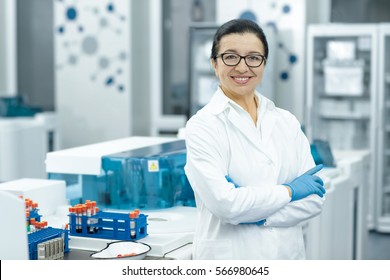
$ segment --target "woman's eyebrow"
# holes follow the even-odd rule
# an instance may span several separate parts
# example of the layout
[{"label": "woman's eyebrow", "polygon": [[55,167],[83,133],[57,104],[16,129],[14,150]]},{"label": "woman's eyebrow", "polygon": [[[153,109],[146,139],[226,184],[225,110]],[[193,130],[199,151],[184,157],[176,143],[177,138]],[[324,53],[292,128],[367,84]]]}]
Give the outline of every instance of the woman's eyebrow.
[{"label": "woman's eyebrow", "polygon": [[225,53],[237,53],[237,51],[233,49],[228,49],[223,52]]},{"label": "woman's eyebrow", "polygon": [[[228,49],[223,52],[224,53],[233,53],[238,54],[238,51],[234,49]],[[250,51],[246,54],[257,54],[262,55],[262,53],[258,51]]]}]

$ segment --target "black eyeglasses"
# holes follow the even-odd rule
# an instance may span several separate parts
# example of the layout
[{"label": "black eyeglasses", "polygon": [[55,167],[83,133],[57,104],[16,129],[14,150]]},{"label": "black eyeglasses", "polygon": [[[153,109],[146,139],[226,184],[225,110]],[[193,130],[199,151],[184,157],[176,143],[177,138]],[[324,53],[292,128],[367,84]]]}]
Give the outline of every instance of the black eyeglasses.
[{"label": "black eyeglasses", "polygon": [[266,60],[266,58],[262,55],[258,54],[254,54],[243,56],[233,53],[223,53],[218,55],[214,58],[222,57],[221,58],[225,65],[230,66],[234,66],[238,65],[241,61],[243,58],[247,66],[253,68],[260,67]]}]

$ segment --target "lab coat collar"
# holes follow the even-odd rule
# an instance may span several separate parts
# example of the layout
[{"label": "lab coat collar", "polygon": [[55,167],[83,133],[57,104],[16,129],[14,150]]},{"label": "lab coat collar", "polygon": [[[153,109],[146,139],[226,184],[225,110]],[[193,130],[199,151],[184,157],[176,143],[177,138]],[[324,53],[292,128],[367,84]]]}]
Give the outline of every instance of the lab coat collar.
[{"label": "lab coat collar", "polygon": [[[210,112],[215,115],[218,115],[231,106],[229,103],[233,104],[237,104],[235,102],[230,99],[225,95],[220,87],[218,87],[217,91],[216,91],[211,100],[208,107]],[[260,114],[258,115],[260,116],[264,115],[266,111],[271,111],[275,109],[275,104],[270,100],[260,94],[261,93],[256,92],[255,93],[258,99],[260,105],[258,109]]]},{"label": "lab coat collar", "polygon": [[217,115],[221,113],[229,107],[229,103],[231,100],[225,95],[220,87],[219,86],[217,90],[210,101],[208,105],[208,108],[211,113],[215,115]]},{"label": "lab coat collar", "polygon": [[239,107],[239,105],[227,97],[219,87],[209,104],[208,109],[213,115],[218,115],[226,111],[228,118],[235,127],[239,130],[252,142],[254,146],[262,151],[270,160],[274,157],[265,148],[272,134],[273,129],[275,126],[276,120],[275,113],[276,115],[275,105],[272,101],[263,96],[259,93],[255,92],[259,102],[258,115],[258,126],[260,126],[261,132],[250,122],[243,122],[237,111],[231,107]]}]

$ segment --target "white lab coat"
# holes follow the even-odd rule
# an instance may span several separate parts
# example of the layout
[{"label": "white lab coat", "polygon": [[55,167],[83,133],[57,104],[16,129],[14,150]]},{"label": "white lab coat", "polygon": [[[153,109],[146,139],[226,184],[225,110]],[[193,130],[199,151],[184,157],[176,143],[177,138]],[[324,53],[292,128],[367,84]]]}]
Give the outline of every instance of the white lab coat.
[{"label": "white lab coat", "polygon": [[[314,195],[291,203],[288,190],[280,184],[287,183],[314,166],[309,143],[302,131],[298,120],[289,112],[275,107],[274,103],[258,93],[259,102],[257,128],[254,124],[249,114],[236,103],[225,96],[219,88],[210,102],[188,121],[186,128],[187,162],[184,170],[194,191],[198,212],[198,220],[193,247],[193,259],[305,259],[305,250],[301,222],[320,214],[324,199]],[[267,218],[266,225],[242,224],[258,221]],[[236,188],[224,178],[228,174],[240,188]]]}]

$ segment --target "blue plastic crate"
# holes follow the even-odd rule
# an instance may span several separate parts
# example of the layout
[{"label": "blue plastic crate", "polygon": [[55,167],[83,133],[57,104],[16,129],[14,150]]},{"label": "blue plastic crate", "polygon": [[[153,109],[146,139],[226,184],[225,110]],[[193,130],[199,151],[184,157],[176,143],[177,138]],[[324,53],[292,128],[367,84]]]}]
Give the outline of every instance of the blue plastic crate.
[{"label": "blue plastic crate", "polygon": [[32,260],[37,260],[38,258],[37,247],[38,249],[38,244],[44,242],[51,240],[55,238],[59,238],[63,237],[64,241],[64,253],[69,252],[69,237],[68,230],[61,229],[50,227],[46,227],[48,228],[41,229],[35,232],[29,233],[28,235],[29,255],[29,259]]}]

